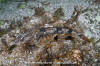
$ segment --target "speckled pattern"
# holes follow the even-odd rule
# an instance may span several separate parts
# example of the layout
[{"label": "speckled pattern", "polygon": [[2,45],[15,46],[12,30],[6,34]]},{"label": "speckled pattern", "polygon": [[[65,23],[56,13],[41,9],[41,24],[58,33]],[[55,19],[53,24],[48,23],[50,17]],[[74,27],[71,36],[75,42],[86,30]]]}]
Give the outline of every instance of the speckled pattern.
[{"label": "speckled pattern", "polygon": [[[29,1],[27,4],[26,8],[21,9],[16,7],[20,2],[15,2],[16,1],[5,3],[7,4],[0,4],[0,8],[1,7],[4,9],[0,10],[0,20],[4,20],[5,22],[5,24],[1,26],[0,27],[0,31],[2,30],[6,30],[8,31],[6,34],[0,35],[0,66],[41,66],[37,64],[41,64],[39,62],[43,61],[44,62],[51,62],[51,65],[49,63],[48,66],[62,66],[64,66],[58,63],[61,62],[69,64],[75,64],[85,66],[99,66],[100,60],[100,22],[95,19],[97,18],[95,17],[100,16],[100,11],[99,6],[94,4],[94,5],[89,4],[87,1],[82,0],[38,0],[39,1],[33,0],[35,1]],[[61,7],[64,9],[65,16],[62,18],[56,21],[53,21],[53,19],[52,15],[57,8],[58,8]],[[38,7],[36,6],[42,7],[44,8],[46,12],[44,15],[40,16],[35,16],[34,13],[34,7]],[[73,17],[72,14],[74,10],[74,6],[77,5],[76,8],[78,5],[78,9],[76,10],[86,9],[85,12],[80,13],[80,15],[75,19],[73,19],[77,13],[76,11]],[[43,5],[43,2],[45,1],[45,3],[51,3],[47,5]],[[94,42],[99,41],[96,43]],[[21,3],[25,3],[23,2],[21,2]],[[50,23],[48,22],[51,21]]]}]

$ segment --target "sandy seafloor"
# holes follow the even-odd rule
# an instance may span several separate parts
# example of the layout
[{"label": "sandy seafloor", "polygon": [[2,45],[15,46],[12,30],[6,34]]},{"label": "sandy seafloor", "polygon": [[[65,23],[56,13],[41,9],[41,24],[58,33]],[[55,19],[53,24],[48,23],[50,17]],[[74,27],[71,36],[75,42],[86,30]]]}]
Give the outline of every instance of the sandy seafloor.
[{"label": "sandy seafloor", "polygon": [[[15,22],[23,20],[23,17],[27,16],[31,17],[34,13],[34,9],[30,9],[30,7],[28,6],[35,7],[40,6],[44,7],[44,9],[48,12],[52,13],[54,12],[56,8],[62,7],[64,10],[65,15],[64,19],[66,20],[70,18],[72,13],[74,9],[74,6],[77,5],[78,5],[80,9],[82,7],[83,9],[89,7],[87,8],[91,8],[95,10],[92,12],[89,11],[85,13],[87,13],[91,16],[89,18],[93,20],[94,21],[97,21],[95,20],[96,18],[96,17],[100,15],[99,5],[100,7],[100,5],[92,4],[91,3],[93,2],[89,1],[91,2],[84,0],[40,0],[38,1],[42,2],[46,1],[50,3],[49,5],[42,5],[42,4],[38,2],[33,0],[34,1],[30,0],[27,4],[27,6],[23,9],[18,8],[18,4],[20,3],[24,3],[23,0],[22,1],[20,0],[14,0],[10,1],[6,2],[8,3],[1,4],[0,2],[0,6],[2,9],[0,11],[0,20],[4,20],[15,21]],[[91,35],[97,39],[98,39],[100,35],[100,26],[98,25],[98,21],[92,24],[87,23],[91,20],[85,19],[85,18],[84,14],[82,14],[79,19],[80,21],[81,19],[82,24],[86,24],[84,25],[89,28],[91,27],[90,31],[91,30],[92,30],[94,34],[90,34],[92,33],[88,32],[88,30],[84,31],[87,33],[86,35],[88,34],[89,37],[91,37]],[[98,10],[97,12],[95,9],[96,7]],[[95,29],[96,27],[97,29]],[[99,30],[97,30],[98,28]]]},{"label": "sandy seafloor", "polygon": [[[18,0],[14,0],[16,1],[13,0],[5,4],[0,4],[1,7],[3,7],[3,10],[0,10],[0,19],[4,19],[15,20],[19,20],[23,18],[23,16],[32,16],[34,14],[34,10],[28,8],[22,9],[17,9],[17,5],[22,1]],[[66,19],[68,19],[73,11],[73,9],[74,5],[83,6],[84,7],[88,7],[89,6],[88,2],[84,2],[84,0],[38,0],[42,2],[45,1],[51,2],[50,3],[50,5],[46,6],[48,5],[44,6],[42,7],[44,7],[46,11],[48,11],[52,13],[54,10],[54,8],[62,7],[64,9],[66,16],[65,14]],[[38,6],[42,6],[41,3],[38,2],[33,0],[34,1],[30,0],[32,1],[28,2],[28,5],[31,5],[33,7]]]},{"label": "sandy seafloor", "polygon": [[[99,16],[100,16],[100,7],[99,7],[100,5],[93,4],[89,3],[85,0],[38,0],[41,2],[46,1],[50,3],[49,5],[42,5],[42,4],[38,2],[33,0],[34,1],[30,1],[26,4],[28,5],[23,9],[17,8],[17,7],[19,3],[23,3],[25,2],[20,2],[18,0],[14,1],[9,1],[5,4],[6,3],[2,4],[0,2],[0,8],[2,8],[0,11],[0,20],[9,20],[9,24],[11,20],[12,21],[16,21],[15,22],[19,21],[23,21],[23,17],[27,16],[32,17],[34,13],[34,9],[30,9],[29,6],[33,7],[37,7],[40,6],[44,7],[45,11],[48,12],[53,13],[56,8],[62,7],[64,10],[65,15],[64,19],[66,20],[70,18],[72,13],[73,13],[74,7],[76,5],[78,5],[79,8],[88,8],[86,7],[93,9],[92,13],[91,11],[85,12],[90,15],[89,16],[88,18],[85,14],[84,16],[85,13],[80,15],[79,19],[80,23],[80,24],[83,28],[86,36],[90,38],[92,37],[95,38],[94,42],[98,40],[99,38],[100,40],[100,21],[96,20],[96,17]],[[4,61],[5,63],[5,65],[10,64],[10,62],[14,61],[12,60],[11,59],[8,63],[6,60],[6,63],[4,58],[3,60],[3,57],[0,57],[0,63],[1,61],[4,65]],[[100,51],[100,42],[98,44],[97,42],[96,48],[97,46],[99,53]],[[5,29],[5,25],[3,26],[0,27],[1,28]],[[97,12],[95,9],[96,7],[98,10]],[[92,24],[90,20],[94,21]],[[22,60],[22,61],[24,60],[19,58],[18,60]],[[25,65],[25,63],[21,64],[24,65]],[[87,17],[87,19],[84,18]],[[28,66],[27,64],[26,66]]]}]

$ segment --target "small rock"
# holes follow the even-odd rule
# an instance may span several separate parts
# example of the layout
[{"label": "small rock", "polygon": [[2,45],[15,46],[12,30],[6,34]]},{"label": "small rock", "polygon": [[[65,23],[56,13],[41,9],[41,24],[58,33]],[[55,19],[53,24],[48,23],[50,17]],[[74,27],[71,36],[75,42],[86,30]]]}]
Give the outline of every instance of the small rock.
[{"label": "small rock", "polygon": [[99,23],[100,21],[100,16],[96,16],[96,19]]}]

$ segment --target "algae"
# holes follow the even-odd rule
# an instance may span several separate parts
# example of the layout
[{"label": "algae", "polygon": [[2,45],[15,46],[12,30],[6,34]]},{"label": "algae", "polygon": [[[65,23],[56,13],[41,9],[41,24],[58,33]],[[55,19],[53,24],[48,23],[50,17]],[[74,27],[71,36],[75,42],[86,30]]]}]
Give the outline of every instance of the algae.
[{"label": "algae", "polygon": [[59,7],[61,8],[59,8],[54,12],[53,16],[54,20],[58,20],[62,17],[64,16],[63,8]]},{"label": "algae", "polygon": [[0,20],[0,26],[4,25],[5,24],[3,20]]},{"label": "algae", "polygon": [[27,4],[25,3],[20,3],[17,8],[22,9],[26,8],[27,6]]}]

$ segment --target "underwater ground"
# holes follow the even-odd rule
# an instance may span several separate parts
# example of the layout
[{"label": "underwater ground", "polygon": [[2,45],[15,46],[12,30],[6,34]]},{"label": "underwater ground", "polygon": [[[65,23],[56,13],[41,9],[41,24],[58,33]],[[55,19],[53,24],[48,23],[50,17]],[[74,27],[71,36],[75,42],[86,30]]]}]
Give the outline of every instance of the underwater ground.
[{"label": "underwater ground", "polygon": [[100,0],[0,0],[0,66],[99,66],[100,64],[100,4]]}]

